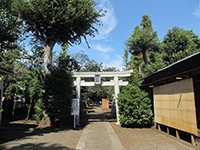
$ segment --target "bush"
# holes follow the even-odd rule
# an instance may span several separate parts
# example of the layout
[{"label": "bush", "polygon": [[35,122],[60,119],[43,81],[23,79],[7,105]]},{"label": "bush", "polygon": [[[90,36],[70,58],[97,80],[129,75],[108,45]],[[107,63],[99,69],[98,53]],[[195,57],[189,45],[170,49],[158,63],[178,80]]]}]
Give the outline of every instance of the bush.
[{"label": "bush", "polygon": [[151,111],[152,113],[151,106],[151,101],[147,93],[141,91],[139,87],[128,84],[129,85],[125,86],[119,94],[118,97],[119,116],[119,120],[122,125],[122,126],[137,127],[143,127],[148,126],[152,124],[152,118]]},{"label": "bush", "polygon": [[41,99],[39,99],[36,103],[34,107],[35,111],[35,115],[34,113],[33,117],[37,122],[38,124],[40,122],[43,116],[43,111],[42,107],[43,109],[43,104]]},{"label": "bush", "polygon": [[45,83],[44,88],[45,91],[43,95],[43,101],[45,110],[48,115],[51,119],[51,120],[53,124],[54,119],[59,119],[59,121],[64,121],[62,120],[70,116],[71,112],[71,101],[73,97],[73,92],[72,94],[73,86],[73,82],[72,77],[70,72],[65,70],[61,68],[55,68],[53,69],[52,69],[51,73],[46,75],[45,79]]}]

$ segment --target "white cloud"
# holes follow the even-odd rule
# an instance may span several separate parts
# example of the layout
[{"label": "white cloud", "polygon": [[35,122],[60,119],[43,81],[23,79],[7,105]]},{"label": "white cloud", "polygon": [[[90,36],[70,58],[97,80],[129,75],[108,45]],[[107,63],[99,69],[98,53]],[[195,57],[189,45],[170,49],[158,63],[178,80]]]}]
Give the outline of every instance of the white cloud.
[{"label": "white cloud", "polygon": [[199,1],[199,6],[193,14],[199,18],[200,18],[200,0]]},{"label": "white cloud", "polygon": [[122,58],[120,55],[117,55],[114,60],[109,63],[104,63],[104,66],[109,67],[115,67],[120,70],[122,70],[123,59]]},{"label": "white cloud", "polygon": [[102,53],[101,56],[104,60],[108,60],[111,59],[109,55],[105,53]]},{"label": "white cloud", "polygon": [[109,1],[110,0],[101,0],[100,4],[99,5],[100,8],[103,8],[104,11],[106,11],[105,16],[99,19],[102,21],[103,26],[98,27],[99,34],[97,35],[96,36],[94,39],[106,39],[109,35],[112,30],[116,27],[118,22],[116,17],[115,14],[114,9]]},{"label": "white cloud", "polygon": [[101,45],[94,44],[92,45],[91,46],[92,49],[100,51],[106,53],[114,50],[113,49],[113,48],[109,46]]},{"label": "white cloud", "polygon": [[196,10],[193,14],[198,17],[200,18],[200,8],[196,9]]}]

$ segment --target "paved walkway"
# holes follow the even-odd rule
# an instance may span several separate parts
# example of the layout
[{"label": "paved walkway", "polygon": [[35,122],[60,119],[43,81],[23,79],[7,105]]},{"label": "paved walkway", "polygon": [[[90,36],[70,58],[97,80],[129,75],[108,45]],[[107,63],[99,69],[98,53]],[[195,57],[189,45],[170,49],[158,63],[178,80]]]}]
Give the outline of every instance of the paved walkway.
[{"label": "paved walkway", "polygon": [[[167,150],[165,149],[172,150],[180,149],[185,150],[191,150],[198,149],[197,147],[193,147],[193,146],[184,142],[179,141],[175,138],[173,138],[162,133],[152,129],[131,129],[132,131],[129,129],[123,129],[123,131],[120,127],[118,133],[118,137],[108,121],[107,120],[100,107],[92,107],[94,108],[90,110],[89,120],[89,124],[86,126],[76,147],[76,150],[122,150],[126,149],[122,146],[122,144],[127,146],[126,147],[127,150],[137,149],[148,150],[150,149],[153,150],[157,149],[162,150]],[[130,139],[127,139],[126,135],[127,136],[131,136]],[[126,140],[123,139],[125,138]]]},{"label": "paved walkway", "polygon": [[94,107],[91,112],[89,118],[89,125],[86,126],[78,143],[76,147],[76,150],[93,150],[91,149],[100,150],[122,150],[124,149],[121,143],[110,124],[106,121],[106,117],[104,116],[102,111],[101,108],[97,107]]}]

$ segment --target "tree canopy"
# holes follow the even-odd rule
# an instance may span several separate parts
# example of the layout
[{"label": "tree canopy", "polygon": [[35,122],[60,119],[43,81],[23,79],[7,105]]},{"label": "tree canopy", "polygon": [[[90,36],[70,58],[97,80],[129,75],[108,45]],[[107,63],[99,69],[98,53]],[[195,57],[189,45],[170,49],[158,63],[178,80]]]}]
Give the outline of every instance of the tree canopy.
[{"label": "tree canopy", "polygon": [[153,29],[152,28],[152,22],[149,15],[146,14],[142,16],[142,19],[140,25],[141,26],[144,28],[142,29],[147,28]]},{"label": "tree canopy", "polygon": [[139,26],[136,26],[133,32],[130,37],[126,40],[125,44],[127,47],[127,48],[132,55],[136,55],[142,54],[144,63],[147,64],[148,64],[147,53],[150,52],[156,51],[158,50],[158,46],[157,43],[159,42],[157,36],[157,32],[152,30],[152,24],[150,18],[150,16],[146,15],[144,15],[140,24],[143,28],[141,29],[140,30]]},{"label": "tree canopy", "polygon": [[101,10],[99,11],[96,10],[95,7],[97,5],[95,1],[91,0],[28,0],[30,1],[24,0],[14,0],[13,7],[15,11],[25,24],[27,32],[32,32],[33,36],[39,41],[43,43],[45,52],[44,61],[44,70],[46,74],[47,74],[52,66],[52,51],[55,43],[62,44],[80,44],[82,40],[82,36],[86,41],[86,36],[88,35],[93,37],[97,31],[95,25],[101,25],[99,18],[103,16],[103,14],[101,14]]},{"label": "tree canopy", "polygon": [[10,50],[15,48],[18,46],[15,43],[18,39],[20,36],[22,26],[22,22],[18,20],[18,18],[12,14],[11,7],[10,8],[12,1],[10,0],[1,0],[0,3],[0,51],[2,52],[6,50],[10,49]]},{"label": "tree canopy", "polygon": [[200,44],[198,36],[191,30],[189,30],[187,31],[181,28],[177,27],[172,27],[172,29],[169,29],[167,33],[164,37],[162,43],[163,49],[165,54],[164,59],[169,64],[173,63],[190,55],[200,50],[199,49]]},{"label": "tree canopy", "polygon": [[132,55],[139,55],[141,53],[143,55],[143,59],[146,65],[147,64],[148,64],[147,56],[146,54],[147,52],[156,51],[158,49],[157,45],[158,39],[157,37],[157,33],[152,31],[148,28],[140,29],[139,26],[136,26],[134,31],[127,41],[126,40],[126,45],[129,51]]}]

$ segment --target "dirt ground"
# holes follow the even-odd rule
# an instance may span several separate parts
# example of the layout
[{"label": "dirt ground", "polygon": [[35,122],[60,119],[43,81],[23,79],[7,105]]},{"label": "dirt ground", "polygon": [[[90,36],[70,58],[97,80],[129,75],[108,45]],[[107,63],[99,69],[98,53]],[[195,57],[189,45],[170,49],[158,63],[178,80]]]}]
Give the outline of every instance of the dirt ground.
[{"label": "dirt ground", "polygon": [[64,150],[68,149],[70,150],[75,149],[83,130],[81,127],[74,130],[72,125],[68,126],[64,126],[63,128],[48,127],[44,128],[37,128],[37,123],[34,121],[18,120],[20,121],[14,121],[7,127],[5,127],[1,128],[0,133],[0,149],[3,150],[21,150],[25,149],[32,150],[54,149],[59,150]]},{"label": "dirt ground", "polygon": [[[7,125],[0,128],[0,150],[40,150],[45,149],[67,150],[71,150],[75,149],[77,145],[83,131],[85,125],[87,124],[86,121],[82,122],[83,126],[78,127],[77,129],[73,129],[73,124],[66,125],[62,128],[49,127],[43,128],[38,128],[36,121],[26,120],[17,120],[19,121],[14,121]],[[185,146],[185,149],[200,149],[200,146],[193,146],[189,143],[171,136],[152,128],[148,129],[139,129],[123,128],[116,124],[116,119],[110,116],[110,109],[103,109],[103,111],[107,117],[110,123],[117,135],[125,149],[129,150],[136,149],[145,149],[145,144],[148,145],[148,149],[156,140],[164,142],[166,145],[172,142],[174,142],[172,149],[180,149],[180,145],[181,147]],[[158,144],[156,145],[158,149],[162,149],[162,145],[158,142],[153,145]],[[170,137],[168,141],[162,141],[164,136],[168,136]]]},{"label": "dirt ground", "polygon": [[[126,128],[119,126],[121,125],[116,125],[116,119],[112,119],[114,118],[110,116],[110,109],[103,109],[103,111],[111,125],[118,137],[121,142],[121,143],[126,150],[141,150],[145,149],[149,150],[150,149],[154,150],[155,148],[160,150],[161,149],[165,149],[167,144],[168,145],[169,145],[168,149],[187,149],[185,150],[191,149],[200,150],[200,143],[198,142],[197,141],[197,146],[194,146],[190,143],[180,139],[178,139],[175,137],[164,132],[158,131],[155,127],[149,128]],[[170,138],[165,138],[168,137]]]}]

